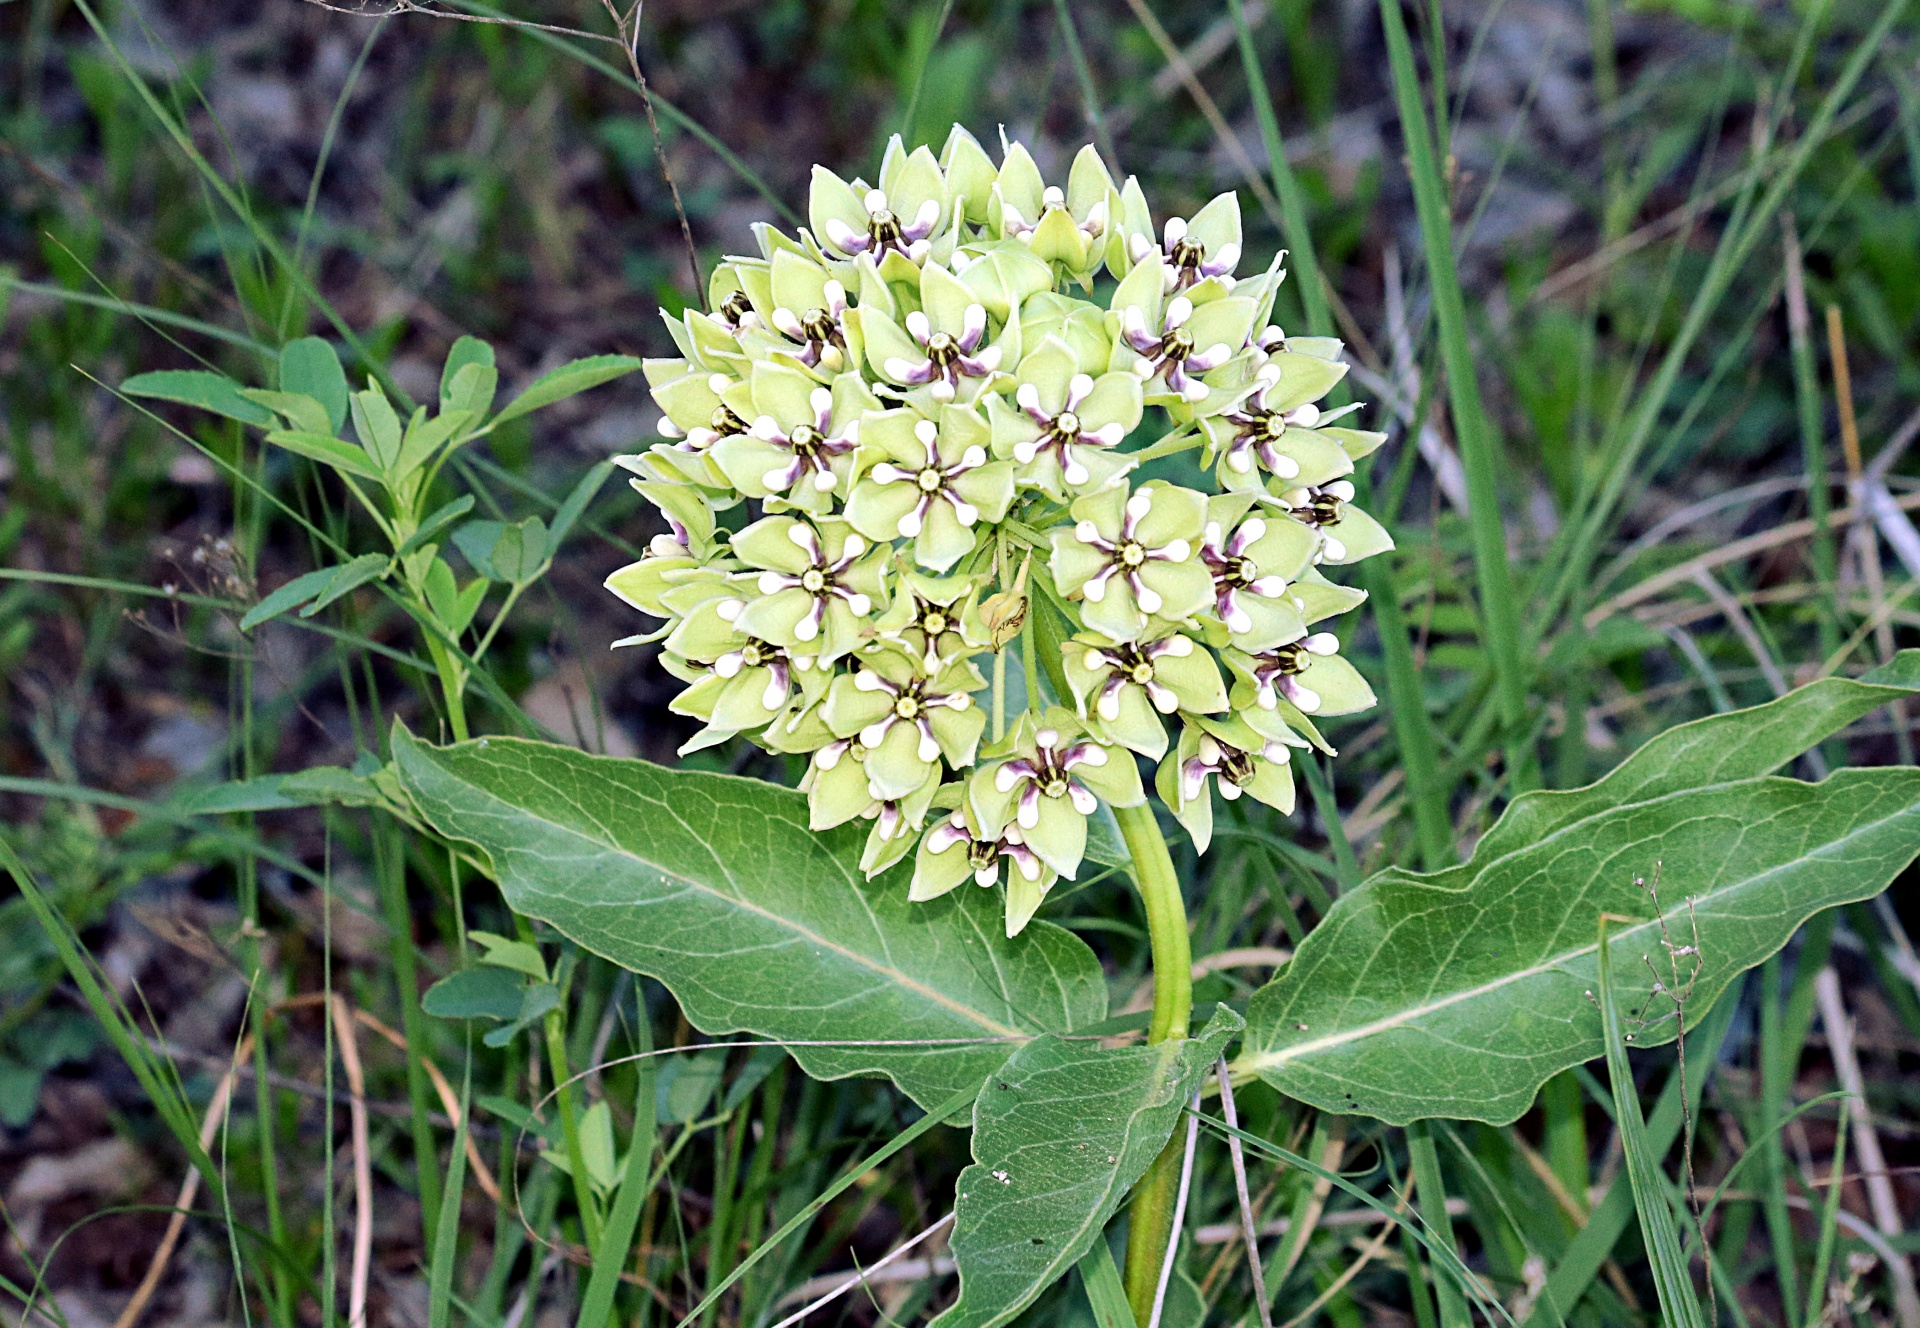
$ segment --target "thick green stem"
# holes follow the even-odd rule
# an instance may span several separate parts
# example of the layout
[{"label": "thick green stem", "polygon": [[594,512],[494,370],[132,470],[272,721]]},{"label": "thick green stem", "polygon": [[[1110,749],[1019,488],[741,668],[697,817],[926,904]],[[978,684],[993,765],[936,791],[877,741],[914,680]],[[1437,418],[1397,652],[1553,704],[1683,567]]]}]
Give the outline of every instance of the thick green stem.
[{"label": "thick green stem", "polygon": [[[1186,1038],[1190,1024],[1192,995],[1190,938],[1180,882],[1150,803],[1115,810],[1116,819],[1133,861],[1135,878],[1147,914],[1154,981],[1154,1002],[1148,1040],[1154,1044]],[[1141,1328],[1148,1324],[1166,1253],[1173,1236],[1173,1213],[1184,1149],[1178,1130],[1134,1191],[1124,1282],[1130,1306]]]}]

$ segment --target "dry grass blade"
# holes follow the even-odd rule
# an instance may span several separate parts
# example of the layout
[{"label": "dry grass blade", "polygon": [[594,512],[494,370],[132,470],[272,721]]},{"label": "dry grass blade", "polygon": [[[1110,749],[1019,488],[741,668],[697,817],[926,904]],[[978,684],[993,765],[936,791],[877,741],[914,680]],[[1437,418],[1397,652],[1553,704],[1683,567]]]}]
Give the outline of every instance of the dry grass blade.
[{"label": "dry grass blade", "polygon": [[1322,1290],[1308,1306],[1281,1327],[1296,1328],[1310,1320],[1369,1264],[1382,1253],[1388,1241],[1399,1228],[1397,1223],[1389,1222],[1361,1251],[1358,1258]]},{"label": "dry grass blade", "polygon": [[[936,1234],[946,1229],[954,1220],[954,1214],[950,1213],[889,1253],[870,1267],[838,1281],[818,1299],[775,1324],[772,1328],[790,1328],[835,1299],[849,1291],[874,1279],[874,1275],[889,1267],[909,1251]],[[934,1265],[930,1260],[928,1266],[930,1271]]]},{"label": "dry grass blade", "polygon": [[[1865,1086],[1854,1044],[1852,1021],[1847,1014],[1835,970],[1826,966],[1815,977],[1814,988],[1834,1067],[1842,1088],[1857,1102],[1851,1114],[1854,1140],[1875,1225],[1881,1235],[1894,1239],[1904,1235],[1904,1225],[1888,1174],[1886,1161],[1865,1095]],[[1908,1257],[1899,1255],[1886,1261],[1895,1296],[1895,1308],[1902,1328],[1920,1328],[1920,1296]]]},{"label": "dry grass blade", "polygon": [[355,1022],[344,997],[335,995],[328,1001],[343,1065],[348,1080],[350,1131],[355,1197],[355,1224],[349,1287],[348,1328],[365,1328],[367,1299],[371,1268],[373,1225],[371,1157],[364,1074],[354,1031]]},{"label": "dry grass blade", "polygon": [[[143,1314],[168,1266],[200,1187],[202,1173],[190,1164],[177,1195],[165,1232],[146,1273],[128,1303],[114,1322],[113,1328],[132,1328]],[[242,1064],[252,1052],[253,1038],[250,1034],[243,1037],[233,1053],[229,1067],[219,1082],[209,1103],[200,1128],[199,1140],[202,1150],[210,1150],[224,1118]]]},{"label": "dry grass blade", "polygon": [[1147,1328],[1160,1328],[1168,1289],[1179,1252],[1190,1192],[1199,1124],[1200,1091],[1195,1091],[1188,1107],[1186,1136],[1181,1171],[1171,1224],[1171,1237],[1168,1241],[1157,1284]]}]

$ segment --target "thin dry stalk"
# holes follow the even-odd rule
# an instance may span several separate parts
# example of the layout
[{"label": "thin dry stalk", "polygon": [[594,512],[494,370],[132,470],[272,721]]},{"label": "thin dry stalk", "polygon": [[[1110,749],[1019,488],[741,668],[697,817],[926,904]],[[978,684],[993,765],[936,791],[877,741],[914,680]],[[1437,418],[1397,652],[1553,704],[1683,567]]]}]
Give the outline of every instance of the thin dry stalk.
[{"label": "thin dry stalk", "polygon": [[354,1030],[355,1022],[344,997],[335,994],[328,1003],[349,1088],[349,1111],[356,1212],[352,1257],[350,1268],[348,1328],[365,1328],[368,1287],[370,1278],[373,1226],[371,1161],[364,1075]]},{"label": "thin dry stalk", "polygon": [[[1852,1020],[1847,1016],[1836,972],[1827,966],[1816,975],[1814,986],[1831,1058],[1842,1089],[1856,1101],[1851,1115],[1855,1148],[1860,1161],[1874,1223],[1880,1234],[1893,1239],[1903,1235],[1904,1227],[1877,1132],[1872,1120],[1854,1044]],[[1894,1291],[1896,1312],[1902,1328],[1920,1328],[1920,1292],[1916,1288],[1913,1270],[1905,1255],[1886,1260]]]},{"label": "thin dry stalk", "polygon": [[[1777,547],[1811,537],[1817,524],[1810,518],[1785,524],[1772,530],[1730,542],[1644,580],[1597,606],[1586,615],[1584,622],[1590,631],[1604,620],[1677,586],[1691,581],[1696,568],[1711,568],[1742,560]],[[1829,519],[1832,524],[1839,525],[1858,519],[1864,510],[1856,505],[1832,512]],[[1920,510],[1920,493],[1902,495],[1893,505],[1902,511]]]},{"label": "thin dry stalk", "polygon": [[[190,1163],[180,1188],[162,1240],[146,1273],[129,1302],[115,1321],[113,1328],[133,1328],[151,1300],[170,1261],[199,1190],[201,1178],[198,1168]],[[217,1086],[203,1118],[199,1134],[200,1147],[204,1151],[210,1150],[223,1120],[238,1077],[239,1067],[252,1052],[253,1038],[250,1033],[241,1039],[234,1052],[228,1069]]]},{"label": "thin dry stalk", "polygon": [[1359,1273],[1383,1251],[1389,1239],[1397,1229],[1397,1224],[1388,1222],[1374,1239],[1363,1248],[1358,1258],[1324,1289],[1303,1311],[1286,1322],[1283,1328],[1297,1328],[1311,1319]]},{"label": "thin dry stalk", "polygon": [[[458,1132],[461,1122],[459,1099],[445,1075],[430,1058],[420,1055],[421,1064],[432,1083],[454,1130]],[[469,1131],[466,1147],[467,1159],[476,1183],[491,1201],[497,1203],[501,1197],[498,1184],[481,1155]],[[357,1022],[383,1038],[404,1054],[408,1052],[408,1043],[403,1035],[364,1010],[355,1008],[354,1015]]]},{"label": "thin dry stalk", "polygon": [[1198,1135],[1200,1094],[1197,1090],[1188,1105],[1187,1127],[1182,1166],[1170,1236],[1158,1281],[1147,1328],[1160,1328],[1166,1295],[1180,1246],[1190,1189]]},{"label": "thin dry stalk", "polygon": [[1757,631],[1737,600],[1725,590],[1707,569],[1703,567],[1696,570],[1691,579],[1710,599],[1750,652],[1775,695],[1782,696],[1789,690],[1786,680]]},{"label": "thin dry stalk", "polygon": [[[772,1328],[789,1328],[845,1293],[874,1279],[876,1275],[924,1241],[947,1228],[954,1220],[955,1214],[949,1214],[898,1247],[868,1268],[858,1271],[839,1282],[818,1299],[778,1322]],[[929,1260],[929,1271],[935,1265]]]},{"label": "thin dry stalk", "polygon": [[[1237,1134],[1228,1134],[1227,1140],[1238,1200],[1254,1298],[1262,1328],[1273,1328],[1259,1248],[1255,1214],[1248,1187],[1243,1148]],[[1238,1130],[1239,1126],[1228,1064],[1223,1055],[1217,1062],[1216,1071],[1225,1121],[1231,1130]]]}]

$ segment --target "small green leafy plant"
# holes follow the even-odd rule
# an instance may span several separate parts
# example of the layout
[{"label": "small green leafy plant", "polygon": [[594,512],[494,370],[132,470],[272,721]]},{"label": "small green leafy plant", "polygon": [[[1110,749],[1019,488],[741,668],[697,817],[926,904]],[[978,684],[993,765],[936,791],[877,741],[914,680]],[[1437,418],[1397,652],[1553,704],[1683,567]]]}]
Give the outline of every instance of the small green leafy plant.
[{"label": "small green leafy plant", "polygon": [[[720,265],[705,309],[667,319],[681,356],[646,363],[666,440],[622,462],[668,526],[608,587],[662,625],[625,643],[660,642],[697,750],[740,737],[793,764],[796,785],[606,758],[520,737],[467,737],[464,692],[515,600],[544,571],[606,472],[594,471],[551,521],[468,520],[471,498],[429,498],[457,450],[524,412],[643,365],[611,356],[556,369],[495,413],[492,356],[476,341],[456,344],[433,412],[373,383],[355,394],[324,341],[293,342],[271,392],[201,373],[145,375],[125,387],[237,418],[338,475],[387,545],[292,581],[247,614],[246,627],[373,587],[413,617],[433,663],[456,743],[437,747],[396,726],[385,770],[275,785],[282,795],[376,803],[480,866],[516,913],[669,988],[696,1029],[778,1041],[815,1078],[884,1075],[928,1114],[921,1124],[971,1120],[974,1162],[958,1179],[950,1237],[961,1285],[941,1328],[1006,1324],[1076,1265],[1103,1315],[1123,1301],[1144,1328],[1169,1304],[1189,1117],[1205,1084],[1255,1080],[1326,1111],[1405,1124],[1439,1116],[1510,1123],[1555,1073],[1608,1052],[1623,980],[1684,921],[1692,944],[1688,1007],[1635,1033],[1642,1047],[1678,1036],[1817,911],[1877,893],[1920,852],[1920,770],[1857,768],[1811,784],[1774,774],[1875,707],[1920,692],[1920,654],[1667,731],[1589,788],[1518,795],[1463,863],[1427,875],[1391,868],[1343,893],[1244,1012],[1222,1005],[1196,1022],[1185,894],[1166,835],[1209,849],[1218,797],[1293,812],[1295,753],[1331,752],[1315,721],[1368,708],[1375,697],[1324,625],[1364,600],[1325,572],[1392,548],[1345,478],[1382,442],[1321,402],[1345,374],[1337,341],[1287,336],[1268,322],[1282,264],[1242,279],[1235,197],[1157,225],[1136,182],[1118,185],[1090,147],[1052,187],[1017,143],[993,158],[957,127],[940,153],[890,144],[876,186],[816,168],[807,229],[759,229],[760,254]],[[576,1112],[557,1033],[568,962],[551,967],[522,937],[473,934],[488,956],[427,994],[428,1012],[497,1022],[488,1043],[545,1028],[562,1130],[546,1157],[573,1180],[583,1233],[619,1267],[646,1155],[617,1156],[606,1106]],[[1091,946],[1037,914],[1061,883],[1116,869],[1132,879],[1148,924],[1155,984],[1145,1046],[1111,1047],[1107,981]],[[1442,1224],[1406,1230],[1447,1277],[1445,1317],[1504,1313],[1449,1248]],[[1431,1137],[1412,1152],[1424,1209],[1439,1191]],[[1123,1278],[1102,1233],[1129,1206]],[[507,594],[470,649],[480,606],[494,584]],[[480,576],[463,587],[441,551],[449,541]],[[709,1289],[698,1319],[759,1254]],[[1665,900],[1636,885],[1658,868]]]}]

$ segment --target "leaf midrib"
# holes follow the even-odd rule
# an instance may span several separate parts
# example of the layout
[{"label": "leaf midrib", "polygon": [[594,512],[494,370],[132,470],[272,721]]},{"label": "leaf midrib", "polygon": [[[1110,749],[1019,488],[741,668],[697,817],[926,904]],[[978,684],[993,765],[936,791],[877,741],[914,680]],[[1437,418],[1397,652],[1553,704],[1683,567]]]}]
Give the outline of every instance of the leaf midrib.
[{"label": "leaf midrib", "polygon": [[[1598,952],[1598,939],[1591,943],[1558,952],[1546,959],[1472,988],[1465,989],[1357,1027],[1294,1044],[1280,1050],[1246,1054],[1238,1059],[1235,1068],[1256,1072],[1280,1067],[1303,1057],[1347,1045],[1411,1024],[1429,1015],[1494,992],[1517,981],[1548,972]],[[1677,791],[1638,803],[1621,803],[1565,827],[1525,847],[1490,861],[1483,872],[1506,860],[1544,845],[1580,824],[1614,812],[1649,807],[1665,799],[1730,788],[1738,784],[1753,783],[1776,777],[1761,777]],[[1813,856],[1823,855],[1912,812],[1911,804],[1892,814],[1854,828],[1841,838],[1826,841]],[[1728,883],[1704,895],[1693,897],[1695,903],[1708,902],[1753,885],[1795,864],[1789,863]],[[1664,914],[1623,928],[1611,936],[1615,943],[1658,927],[1668,915]]]},{"label": "leaf midrib", "polygon": [[[726,893],[655,864],[622,845],[602,841],[587,832],[520,807],[515,807],[436,762],[435,766],[444,775],[488,801],[602,851],[613,853],[628,861],[649,868],[708,897],[767,919],[799,938],[815,943],[970,1021],[996,1035],[1022,1041],[1035,1035],[1032,1031],[1003,1024],[981,1012],[915,980],[898,969],[874,961],[789,919],[748,901],[743,895]],[[676,812],[656,798],[643,794],[639,795],[664,809],[685,825]],[[551,783],[529,769],[523,775],[552,787]],[[713,859],[724,874],[727,870],[716,852]]]}]

